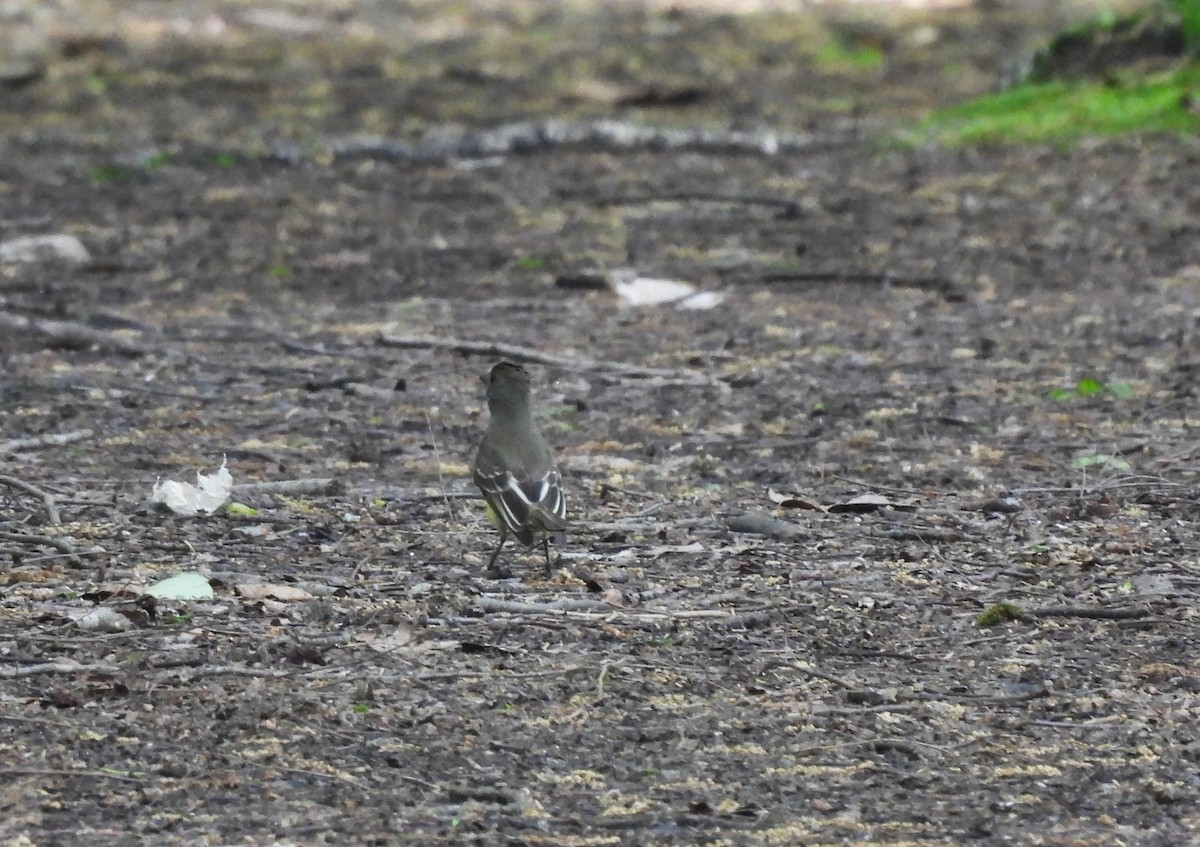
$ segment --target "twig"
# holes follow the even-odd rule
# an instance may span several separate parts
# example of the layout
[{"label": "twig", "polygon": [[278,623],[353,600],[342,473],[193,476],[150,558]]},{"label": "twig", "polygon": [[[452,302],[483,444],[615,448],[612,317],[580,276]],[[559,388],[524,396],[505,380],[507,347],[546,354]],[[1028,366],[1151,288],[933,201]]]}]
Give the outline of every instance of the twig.
[{"label": "twig", "polygon": [[1050,607],[1028,610],[1033,617],[1069,617],[1089,619],[1116,620],[1138,619],[1151,616],[1151,611],[1145,607],[1134,606],[1121,608],[1085,607]]},{"label": "twig", "polygon": [[565,599],[543,603],[530,603],[483,597],[476,599],[475,607],[484,611],[534,614],[555,613],[559,616],[579,621],[619,621],[627,623],[642,622],[715,620],[753,626],[761,624],[763,607],[743,610],[729,609],[688,609],[675,611],[622,608],[602,601],[585,599]]},{"label": "twig", "polygon": [[906,701],[902,702],[857,707],[817,706],[811,708],[811,713],[815,716],[850,716],[886,712],[896,712],[894,713],[917,711],[926,705],[926,701]]},{"label": "twig", "polygon": [[517,804],[518,796],[516,792],[492,786],[477,786],[464,783],[458,783],[445,786],[444,790],[448,799],[452,802],[460,802],[472,800],[477,802],[511,806]]},{"label": "twig", "polygon": [[309,345],[280,336],[274,340],[287,352],[309,355],[362,359],[375,358],[362,350],[346,348],[329,349],[323,345]]},{"label": "twig", "polygon": [[655,522],[637,522],[630,519],[642,514],[649,514],[659,509],[663,504],[655,504],[653,509],[626,516],[616,521],[580,521],[577,526],[573,526],[571,534],[575,535],[586,534],[596,534],[617,531],[623,531],[639,533],[652,533],[669,530],[693,529],[704,526],[717,527],[716,519],[710,517],[663,520]]},{"label": "twig", "polygon": [[443,500],[449,517],[452,522],[456,522],[457,518],[450,499],[446,494],[446,487],[442,467],[442,463],[435,433],[433,428],[431,419],[427,411],[425,413],[425,419],[430,436],[432,446],[435,460],[437,466],[438,484],[443,496]]},{"label": "twig", "polygon": [[628,496],[643,499],[654,499],[660,495],[649,492],[623,488],[605,482],[601,482],[598,494],[601,500],[604,500],[609,492],[614,492]]},{"label": "twig", "polygon": [[1027,494],[1066,494],[1085,495],[1114,490],[1136,488],[1152,488],[1161,487],[1165,488],[1182,487],[1186,484],[1155,478],[1150,478],[1143,481],[1133,480],[1128,480],[1121,482],[1107,482],[1103,480],[1099,480],[1094,483],[1079,486],[1015,488],[1010,490],[1014,495]]},{"label": "twig", "polygon": [[48,546],[68,555],[73,555],[77,552],[72,542],[68,539],[28,533],[16,533],[5,531],[0,531],[0,540],[32,545]]},{"label": "twig", "polygon": [[796,272],[794,273],[773,273],[765,274],[762,279],[767,283],[813,282],[860,283],[889,285],[902,288],[912,288],[952,293],[956,287],[950,279],[939,277],[905,277],[888,274],[832,272]]},{"label": "twig", "polygon": [[496,612],[529,613],[559,612],[574,611],[615,610],[610,604],[598,600],[582,599],[564,599],[543,603],[527,603],[482,597],[476,600],[475,606],[484,611]]},{"label": "twig", "polygon": [[[862,144],[862,133],[834,135],[780,134],[768,131],[749,132],[694,128],[661,128],[624,121],[605,120],[574,122],[552,118],[547,120],[509,123],[482,130],[472,130],[416,143],[383,137],[351,137],[339,139],[332,144],[330,152],[337,159],[373,157],[399,161],[423,162],[448,158],[470,159],[565,148],[581,148],[615,153],[643,150],[706,151],[729,155],[771,156],[780,153],[811,153]],[[299,157],[289,151],[279,151],[278,157],[289,162]]]},{"label": "twig", "polygon": [[282,678],[302,675],[303,672],[270,668],[258,668],[230,665],[204,666],[191,668],[183,670],[179,667],[165,669],[156,676],[160,679],[176,678],[182,682],[190,682],[202,677],[215,676],[240,676],[260,678]]},{"label": "twig", "polygon": [[894,541],[913,541],[927,543],[953,543],[968,540],[968,536],[961,532],[953,529],[928,527],[924,528],[913,527],[900,529],[887,530],[880,533],[879,537]]},{"label": "twig", "polygon": [[55,525],[61,524],[61,518],[55,498],[49,493],[15,477],[0,474],[0,484],[23,491],[40,499],[51,523]]},{"label": "twig", "polygon": [[[463,671],[433,672],[418,674],[410,678],[423,682],[447,680],[464,683],[473,682],[478,682],[494,684],[500,677],[495,671],[491,670],[485,672],[467,672]],[[502,679],[506,682],[545,678],[564,675],[590,669],[589,665],[576,664],[548,670],[514,674],[505,674]]]},{"label": "twig", "polygon": [[1027,702],[1049,696],[1051,691],[1043,686],[1024,693],[1013,695],[982,695],[932,691],[924,692],[934,697],[923,696],[919,699],[928,701],[943,698],[952,699],[974,703],[993,705],[1001,705]]},{"label": "twig", "polygon": [[106,664],[91,664],[87,665],[67,660],[8,668],[0,667],[0,679],[11,679],[45,674],[70,673],[92,673],[115,674],[123,671],[119,666]]},{"label": "twig", "polygon": [[232,492],[239,494],[280,494],[287,495],[310,494],[336,494],[340,492],[341,486],[340,482],[333,478],[312,478],[302,479],[246,483],[233,485]]},{"label": "twig", "polygon": [[40,436],[10,439],[6,441],[0,442],[0,453],[37,449],[50,446],[62,446],[91,438],[94,430],[88,429],[83,429],[64,433],[48,434]]},{"label": "twig", "polygon": [[480,342],[450,337],[440,338],[397,335],[386,332],[380,334],[380,343],[386,346],[407,349],[434,349],[451,351],[469,355],[496,356],[520,362],[530,362],[578,372],[594,371],[636,378],[659,378],[692,385],[725,385],[714,378],[701,374],[678,370],[626,364],[618,362],[581,357],[575,358],[555,355],[501,342]]},{"label": "twig", "polygon": [[[868,481],[836,474],[830,474],[832,478],[871,490],[885,492],[909,498],[920,498],[925,499],[927,495],[913,490],[889,486],[875,483]],[[942,496],[940,493],[935,496]]]},{"label": "twig", "polygon": [[[726,194],[711,192],[667,192],[662,194],[649,194],[640,196],[631,194],[626,195],[616,194],[595,199],[587,198],[599,206],[649,205],[656,203],[705,203],[750,206],[761,206],[778,209],[778,216],[782,219],[791,219],[800,217],[803,210],[800,202],[794,199],[778,197]],[[576,199],[580,196],[571,191],[558,194],[565,199]]]},{"label": "twig", "polygon": [[74,347],[94,347],[130,356],[140,356],[150,352],[150,348],[139,342],[108,332],[74,322],[48,320],[29,317],[24,317],[7,312],[0,311],[0,327],[16,332],[28,332],[47,337],[61,346]]},{"label": "twig", "polygon": [[112,773],[104,771],[64,769],[15,767],[0,769],[0,774],[16,776],[53,776],[76,777],[87,777],[129,782],[142,783],[147,780],[139,777],[123,774]]}]

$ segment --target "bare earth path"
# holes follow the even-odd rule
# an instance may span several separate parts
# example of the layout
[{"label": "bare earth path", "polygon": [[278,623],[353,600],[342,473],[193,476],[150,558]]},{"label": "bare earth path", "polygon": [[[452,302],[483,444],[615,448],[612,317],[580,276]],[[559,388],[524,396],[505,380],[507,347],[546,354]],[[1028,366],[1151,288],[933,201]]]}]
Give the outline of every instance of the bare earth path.
[{"label": "bare earth path", "polygon": [[[0,263],[0,828],[5,844],[1136,844],[1192,844],[1200,830],[1200,549],[1196,389],[1200,359],[1200,144],[1177,137],[1095,142],[1070,150],[905,151],[864,138],[925,108],[985,89],[1014,54],[1060,20],[1041,7],[890,20],[738,17],[680,9],[554,12],[554,6],[220,6],[175,19],[158,4],[134,4],[94,25],[15,12],[34,57],[0,88],[0,242],[47,232],[78,236],[91,259]],[[494,537],[471,494],[467,465],[484,423],[478,376],[496,357],[463,353],[454,343],[508,344],[559,364],[534,367],[545,430],[564,463],[576,523],[550,580],[533,554],[509,553],[509,579],[482,574]],[[487,153],[469,130],[553,116],[584,126],[708,127],[712,142],[663,147],[618,136]],[[214,468],[225,456],[236,483],[319,480],[297,491],[234,490],[254,514],[180,518],[147,505],[153,481]],[[570,284],[622,266],[728,295],[714,311],[622,306],[611,293]],[[138,599],[145,585],[182,570],[209,574],[217,596],[195,604]],[[1017,604],[1024,617],[981,628],[978,614],[999,601]],[[799,498],[830,507],[869,493],[879,502],[839,512],[796,508]],[[124,626],[87,627],[94,610],[113,609]],[[794,141],[770,155],[755,148],[767,137]],[[831,31],[842,41],[837,56],[818,48]]]}]

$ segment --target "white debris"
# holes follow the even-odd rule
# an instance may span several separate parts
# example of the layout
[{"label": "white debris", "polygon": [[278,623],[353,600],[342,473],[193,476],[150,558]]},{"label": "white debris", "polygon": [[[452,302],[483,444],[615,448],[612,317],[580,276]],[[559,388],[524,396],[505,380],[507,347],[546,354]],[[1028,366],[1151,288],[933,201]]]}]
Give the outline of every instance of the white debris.
[{"label": "white debris", "polygon": [[610,287],[626,305],[638,307],[674,304],[680,309],[695,310],[707,310],[715,307],[725,300],[725,293],[700,291],[692,284],[677,280],[643,277],[630,269],[618,269],[607,274],[607,280]]},{"label": "white debris", "polygon": [[212,514],[230,499],[233,481],[224,461],[221,466],[215,473],[208,475],[198,472],[196,485],[169,480],[165,482],[156,482],[152,491],[153,502],[164,504],[172,511],[178,514],[191,516],[200,513]]},{"label": "white debris", "polygon": [[18,237],[0,243],[0,263],[25,263],[55,261],[64,261],[76,263],[84,263],[90,261],[90,255],[86,248],[76,236],[65,234],[49,234]]}]

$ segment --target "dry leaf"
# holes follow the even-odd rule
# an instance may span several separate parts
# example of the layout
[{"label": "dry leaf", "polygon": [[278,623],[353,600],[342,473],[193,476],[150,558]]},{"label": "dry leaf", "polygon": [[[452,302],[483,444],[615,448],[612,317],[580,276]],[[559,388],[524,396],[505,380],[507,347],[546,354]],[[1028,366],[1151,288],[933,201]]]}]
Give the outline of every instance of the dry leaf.
[{"label": "dry leaf", "polygon": [[769,488],[767,494],[769,500],[773,503],[781,508],[788,509],[800,509],[824,512],[828,510],[821,504],[803,497],[795,495],[787,495],[777,491],[773,488]]},{"label": "dry leaf", "polygon": [[286,602],[311,600],[314,596],[306,591],[293,586],[268,583],[244,583],[235,586],[235,592],[244,599],[255,600],[263,600],[272,599]]}]

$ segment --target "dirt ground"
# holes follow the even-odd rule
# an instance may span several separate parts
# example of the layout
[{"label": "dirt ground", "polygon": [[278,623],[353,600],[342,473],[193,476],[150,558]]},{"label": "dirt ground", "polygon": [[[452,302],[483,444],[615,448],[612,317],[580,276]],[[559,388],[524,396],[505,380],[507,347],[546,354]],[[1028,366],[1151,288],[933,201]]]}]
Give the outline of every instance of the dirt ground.
[{"label": "dirt ground", "polygon": [[[361,843],[575,845],[1001,844],[1180,845],[1200,840],[1200,556],[1197,418],[1200,323],[1200,142],[1172,137],[1088,142],[1073,149],[909,150],[868,138],[932,106],[987,89],[1021,51],[1063,23],[1057,5],[994,6],[892,17],[825,9],[823,16],[737,16],[677,7],[558,10],[555,4],[191,6],[146,3],[13,17],[31,46],[0,85],[0,242],[48,232],[78,236],[91,259],[0,263],[0,832],[6,845]],[[545,434],[561,456],[574,524],[547,579],[535,553],[507,551],[508,579],[483,574],[495,537],[471,488],[468,466],[487,416],[478,377],[505,351],[530,361]],[[471,153],[463,132],[544,117],[720,131],[710,144],[541,141],[511,153]],[[293,490],[234,489],[245,513],[181,518],[148,504],[153,482],[215,469],[225,457],[236,484],[309,480]],[[630,306],[584,284],[620,267],[726,294],[715,310]],[[210,575],[214,600],[150,602],[144,586],[183,570]],[[772,155],[737,145],[730,130],[791,139]],[[800,33],[836,32],[847,55],[820,54]],[[982,627],[979,613],[1003,601],[1021,616]],[[882,53],[882,66],[846,58],[865,44]],[[91,630],[97,608],[118,614]]]}]

